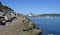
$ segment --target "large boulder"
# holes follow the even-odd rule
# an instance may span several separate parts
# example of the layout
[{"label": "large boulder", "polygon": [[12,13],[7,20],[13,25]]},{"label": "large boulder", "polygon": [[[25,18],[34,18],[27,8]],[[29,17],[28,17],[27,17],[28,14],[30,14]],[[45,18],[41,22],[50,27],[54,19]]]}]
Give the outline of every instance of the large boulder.
[{"label": "large boulder", "polygon": [[27,30],[33,30],[31,29],[35,28],[35,24],[31,21],[27,19],[27,20],[22,21],[24,22],[24,29]]},{"label": "large boulder", "polygon": [[26,35],[42,35],[42,31],[40,29],[36,29],[35,24],[31,21],[28,19],[26,19],[22,22],[24,22],[24,26],[23,31],[26,32],[22,34]]},{"label": "large boulder", "polygon": [[31,29],[33,30],[24,31],[23,30],[22,35],[42,35],[42,31],[37,29]]},{"label": "large boulder", "polygon": [[3,16],[4,13],[0,11],[0,16]]}]

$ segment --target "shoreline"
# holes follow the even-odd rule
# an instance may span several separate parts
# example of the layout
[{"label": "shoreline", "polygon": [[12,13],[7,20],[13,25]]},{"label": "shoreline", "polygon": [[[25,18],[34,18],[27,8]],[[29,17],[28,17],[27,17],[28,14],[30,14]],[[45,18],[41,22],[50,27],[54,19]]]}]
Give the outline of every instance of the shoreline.
[{"label": "shoreline", "polygon": [[0,26],[0,33],[1,31],[0,35],[42,35],[42,31],[38,29],[36,29],[35,24],[30,20],[26,17],[22,15],[17,15],[16,18],[18,19],[14,19],[11,23],[7,22],[6,21],[6,25],[2,26]]},{"label": "shoreline", "polygon": [[[37,29],[35,24],[30,20],[28,20],[30,19],[24,16],[27,20],[27,22],[30,26],[31,23],[32,28],[31,26],[29,30],[28,28],[28,32],[30,29],[30,31],[35,30],[31,33],[36,32],[35,35],[42,35],[42,33],[41,29]],[[31,35],[31,34],[30,33],[30,35]],[[33,35],[34,35],[34,34],[33,33]]]}]

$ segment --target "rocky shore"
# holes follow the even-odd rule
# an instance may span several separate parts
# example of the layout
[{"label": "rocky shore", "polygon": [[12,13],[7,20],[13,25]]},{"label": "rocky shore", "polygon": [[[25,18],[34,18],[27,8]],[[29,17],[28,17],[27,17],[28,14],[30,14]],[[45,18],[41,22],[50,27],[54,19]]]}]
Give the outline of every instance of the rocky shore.
[{"label": "rocky shore", "polygon": [[0,1],[0,35],[42,35],[42,31],[37,29],[36,30],[35,24],[24,16],[20,14],[15,13],[14,10],[7,6],[4,6]]},{"label": "rocky shore", "polygon": [[4,26],[0,25],[0,35],[42,35],[42,31],[35,28],[35,24],[31,21],[23,16],[19,15],[16,16],[17,19],[15,19],[10,23],[11,22],[6,22],[6,26],[5,24]]}]

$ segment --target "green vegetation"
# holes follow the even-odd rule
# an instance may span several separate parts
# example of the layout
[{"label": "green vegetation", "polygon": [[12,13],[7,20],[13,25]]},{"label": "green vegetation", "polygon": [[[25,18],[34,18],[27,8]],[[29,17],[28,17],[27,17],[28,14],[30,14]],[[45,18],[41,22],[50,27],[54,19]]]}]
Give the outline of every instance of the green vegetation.
[{"label": "green vegetation", "polygon": [[56,17],[60,17],[60,14],[41,14],[37,16],[45,16]]},{"label": "green vegetation", "polygon": [[14,11],[12,9],[7,6],[5,6],[1,3],[3,2],[0,2],[0,9],[8,11],[6,10],[9,10]]}]

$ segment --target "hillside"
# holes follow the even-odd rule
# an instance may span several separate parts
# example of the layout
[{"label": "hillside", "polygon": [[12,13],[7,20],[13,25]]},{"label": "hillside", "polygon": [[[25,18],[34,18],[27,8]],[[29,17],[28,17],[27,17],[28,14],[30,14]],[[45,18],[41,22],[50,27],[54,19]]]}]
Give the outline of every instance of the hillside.
[{"label": "hillside", "polygon": [[56,17],[60,17],[60,14],[41,14],[37,16],[47,16]]}]

